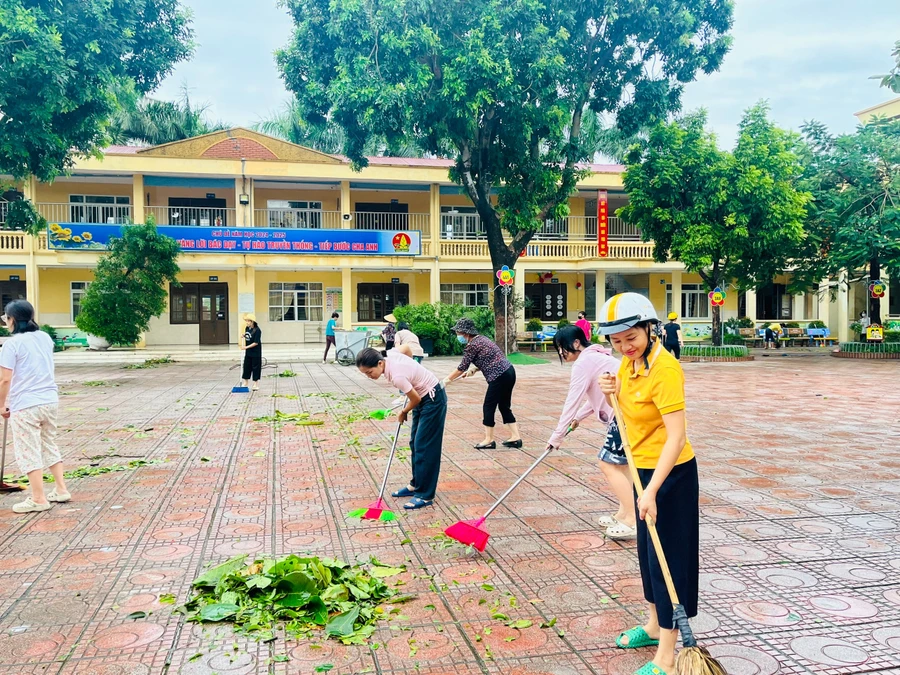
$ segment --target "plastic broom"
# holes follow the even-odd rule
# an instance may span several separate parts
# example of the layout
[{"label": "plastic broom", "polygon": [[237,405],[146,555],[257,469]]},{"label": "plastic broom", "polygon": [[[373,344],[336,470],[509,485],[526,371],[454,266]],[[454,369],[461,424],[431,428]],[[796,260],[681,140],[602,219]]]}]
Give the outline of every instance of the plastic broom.
[{"label": "plastic broom", "polygon": [[387,522],[396,520],[396,515],[386,507],[384,500],[384,496],[391,466],[395,455],[402,427],[402,423],[398,423],[381,486],[377,500],[365,508],[353,510],[347,514],[347,518],[357,518]]},{"label": "plastic broom", "polygon": [[[464,545],[473,547],[480,552],[484,551],[490,535],[482,526],[486,520],[497,508],[554,449],[550,445],[535,461],[501,496],[488,510],[481,518],[474,520],[457,522],[446,529],[445,534],[449,537]],[[570,425],[565,434],[568,435],[572,430]]]},{"label": "plastic broom", "polygon": [[[683,648],[677,656],[675,670],[676,675],[727,675],[724,668],[705,648],[699,647],[691,628],[684,606],[680,604],[654,520],[648,516],[646,522],[673,607],[673,621],[681,635]],[[628,439],[626,429],[616,395],[610,395],[621,437],[635,489],[639,499],[644,491]]]}]

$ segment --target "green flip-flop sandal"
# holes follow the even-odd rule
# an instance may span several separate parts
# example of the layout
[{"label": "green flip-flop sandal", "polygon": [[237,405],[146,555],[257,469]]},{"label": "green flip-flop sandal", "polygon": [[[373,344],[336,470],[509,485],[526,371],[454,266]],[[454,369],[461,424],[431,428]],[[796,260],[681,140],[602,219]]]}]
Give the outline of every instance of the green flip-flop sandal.
[{"label": "green flip-flop sandal", "polygon": [[[622,649],[635,649],[647,647],[658,646],[659,640],[651,638],[646,632],[643,627],[638,626],[622,633],[616,640],[616,645]],[[628,639],[627,644],[622,643],[623,637]]]},{"label": "green flip-flop sandal", "polygon": [[634,675],[667,675],[664,671],[653,663],[649,662],[635,672]]}]

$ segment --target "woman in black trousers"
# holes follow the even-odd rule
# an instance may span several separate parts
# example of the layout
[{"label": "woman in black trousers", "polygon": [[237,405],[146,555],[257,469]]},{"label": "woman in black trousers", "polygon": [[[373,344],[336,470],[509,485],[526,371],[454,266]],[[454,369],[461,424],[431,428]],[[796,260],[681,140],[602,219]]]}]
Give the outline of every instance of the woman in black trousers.
[{"label": "woman in black trousers", "polygon": [[443,439],[447,408],[447,399],[444,387],[433,374],[409,357],[402,348],[383,353],[371,348],[365,348],[357,357],[356,365],[364,375],[373,380],[383,377],[394,386],[406,394],[406,404],[396,417],[401,424],[406,422],[410,413],[412,417],[410,444],[412,459],[412,479],[408,485],[392,493],[394,498],[409,497],[409,501],[404,504],[405,510],[415,510],[429,506],[433,503],[439,478]]},{"label": "woman in black trousers", "polygon": [[460,377],[468,377],[478,370],[482,371],[488,383],[488,387],[483,404],[483,423],[485,430],[485,436],[482,442],[474,446],[477,449],[496,449],[496,443],[494,439],[495,413],[499,406],[503,422],[509,428],[510,438],[502,443],[505,448],[521,448],[523,444],[511,406],[512,393],[516,383],[515,369],[497,345],[486,337],[479,335],[472,319],[464,317],[457,322],[453,329],[461,343],[465,345],[462,361],[456,370],[443,381],[447,384]]},{"label": "woman in black trousers", "polygon": [[261,340],[261,333],[254,314],[245,315],[246,326],[243,338],[244,345],[240,348],[245,351],[242,374],[242,384],[245,388],[252,376],[254,392],[259,389],[258,383],[261,378],[262,361]]}]

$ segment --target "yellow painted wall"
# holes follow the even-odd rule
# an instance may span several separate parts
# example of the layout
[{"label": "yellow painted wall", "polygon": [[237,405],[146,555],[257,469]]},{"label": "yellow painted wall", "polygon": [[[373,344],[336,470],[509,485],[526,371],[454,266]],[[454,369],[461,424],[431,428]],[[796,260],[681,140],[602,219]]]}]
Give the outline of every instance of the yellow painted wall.
[{"label": "yellow painted wall", "polygon": [[294,201],[317,201],[322,202],[322,210],[327,211],[339,211],[340,190],[300,190],[278,189],[257,188],[254,197],[255,209],[267,209],[267,200]]},{"label": "yellow painted wall", "polygon": [[[169,297],[165,312],[159,317],[151,320],[149,329],[146,336],[146,346],[173,345],[199,346],[199,325],[170,325],[169,320]],[[209,276],[218,276],[218,283],[228,283],[229,322],[229,342],[233,344],[237,343],[238,335],[237,294],[237,273],[233,270],[228,271],[206,270],[184,270],[177,276],[180,283],[209,283]]]},{"label": "yellow painted wall", "polygon": [[56,326],[71,326],[71,281],[93,281],[93,270],[84,268],[61,268],[44,268],[39,271],[39,317],[41,322]]},{"label": "yellow painted wall", "polygon": [[[190,188],[145,186],[144,191],[144,206],[157,206],[168,207],[170,197],[177,198],[184,198],[205,199],[207,194],[215,194],[215,198],[226,200],[226,208],[235,208],[235,192],[234,188]],[[149,205],[146,201],[149,193]]]},{"label": "yellow painted wall", "polygon": [[263,268],[257,268],[255,275],[255,312],[263,337],[263,344],[292,344],[312,342],[324,342],[324,326],[329,317],[323,298],[323,318],[321,322],[285,322],[269,320],[269,285],[274,282],[319,283],[323,284],[323,292],[327,292],[329,288],[340,289],[342,284],[342,276],[340,271],[267,271]]},{"label": "yellow painted wall", "polygon": [[70,195],[115,196],[123,196],[132,197],[133,191],[131,184],[121,184],[74,182],[59,182],[51,184],[38,183],[36,201],[40,203],[68,204],[70,200]]},{"label": "yellow painted wall", "polygon": [[366,203],[380,203],[389,204],[393,198],[401,204],[408,204],[409,208],[409,213],[416,213],[425,214],[430,213],[430,193],[426,191],[408,192],[352,190],[351,195],[352,210],[356,210],[356,204],[361,202]]}]

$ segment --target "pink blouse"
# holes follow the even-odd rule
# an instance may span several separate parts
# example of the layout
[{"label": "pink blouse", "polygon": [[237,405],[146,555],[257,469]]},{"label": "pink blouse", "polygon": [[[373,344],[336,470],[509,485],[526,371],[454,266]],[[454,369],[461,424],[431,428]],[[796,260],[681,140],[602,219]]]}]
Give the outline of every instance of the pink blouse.
[{"label": "pink blouse", "polygon": [[[599,345],[592,345],[583,351],[573,365],[568,393],[558,425],[548,443],[555,448],[559,448],[569,426],[574,419],[580,422],[592,415],[596,415],[597,419],[608,424],[613,417],[613,410],[599,386],[599,377],[605,373],[617,374],[620,364],[612,355],[610,350]],[[584,405],[578,408],[585,399]]]}]

